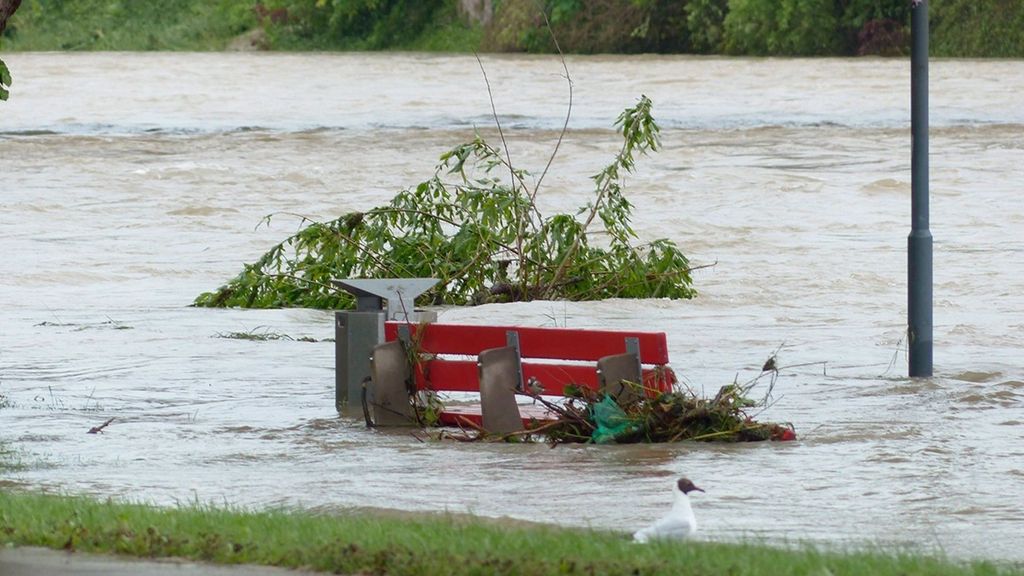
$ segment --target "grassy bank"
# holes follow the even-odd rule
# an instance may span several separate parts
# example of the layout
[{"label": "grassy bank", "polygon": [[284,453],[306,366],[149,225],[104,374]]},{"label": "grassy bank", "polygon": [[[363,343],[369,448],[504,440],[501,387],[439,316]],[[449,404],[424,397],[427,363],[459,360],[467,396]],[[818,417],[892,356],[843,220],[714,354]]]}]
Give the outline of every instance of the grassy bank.
[{"label": "grassy bank", "polygon": [[233,38],[257,26],[258,22],[250,7],[252,3],[232,0],[163,0],[159,2],[123,2],[108,0],[78,0],[71,2],[44,0],[25,0],[9,23],[3,42],[4,50],[41,51],[111,50],[141,51],[154,50],[223,50]]},{"label": "grassy bank", "polygon": [[49,0],[26,0],[10,22],[2,40],[4,50],[39,51],[110,50],[115,51],[217,51],[231,48],[235,43],[249,48],[300,51],[323,50],[404,50],[469,52],[479,47],[482,28],[461,20],[456,13],[454,2],[435,0],[417,0],[408,4],[413,7],[426,6],[430,9],[395,8],[379,10],[383,14],[371,21],[338,19],[312,2],[296,2],[287,7],[275,8],[276,3],[253,0],[163,0],[159,2],[125,2],[114,0],[76,0],[72,2]]},{"label": "grassy bank", "polygon": [[276,512],[244,513],[205,507],[186,507],[172,510],[95,501],[81,498],[6,492],[0,494],[0,545],[32,545],[79,551],[121,554],[144,557],[175,557],[229,564],[260,564],[341,573],[440,575],[479,574],[592,574],[751,575],[804,574],[943,575],[964,574],[987,575],[1021,573],[988,563],[959,564],[931,557],[870,552],[823,552],[808,548],[785,550],[757,545],[694,543],[635,545],[621,534],[530,525],[500,525],[496,522],[455,516],[376,513],[356,513],[336,515]]}]

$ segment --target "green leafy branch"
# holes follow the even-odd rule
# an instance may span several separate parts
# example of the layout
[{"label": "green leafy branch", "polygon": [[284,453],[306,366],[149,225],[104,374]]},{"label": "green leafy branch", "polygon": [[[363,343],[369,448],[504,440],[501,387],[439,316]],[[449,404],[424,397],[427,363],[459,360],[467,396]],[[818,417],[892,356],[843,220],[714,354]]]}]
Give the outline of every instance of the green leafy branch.
[{"label": "green leafy branch", "polygon": [[[350,296],[331,287],[332,278],[435,277],[442,281],[422,298],[429,303],[459,305],[549,298],[575,300],[660,297],[687,298],[694,296],[688,259],[670,239],[632,245],[637,236],[630,224],[633,206],[624,196],[624,176],[634,171],[639,156],[658,149],[658,128],[651,114],[652,102],[643,96],[635,106],[626,109],[616,122],[624,142],[611,164],[593,177],[595,198],[573,214],[544,215],[537,209],[528,171],[513,167],[510,159],[478,136],[443,153],[432,177],[395,195],[389,203],[365,212],[353,212],[325,223],[302,219],[309,224],[275,246],[221,288],[197,296],[196,306],[348,308],[353,304]],[[590,241],[595,232],[610,240],[599,246]]]}]

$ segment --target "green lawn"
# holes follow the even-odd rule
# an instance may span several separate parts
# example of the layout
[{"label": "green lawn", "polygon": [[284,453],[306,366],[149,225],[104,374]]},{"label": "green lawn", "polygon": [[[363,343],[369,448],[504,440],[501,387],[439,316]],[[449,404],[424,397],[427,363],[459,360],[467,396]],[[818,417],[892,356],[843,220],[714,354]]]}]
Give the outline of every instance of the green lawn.
[{"label": "green lawn", "polygon": [[1021,574],[1020,569],[986,562],[959,563],[932,557],[874,551],[826,552],[803,546],[792,550],[752,544],[674,543],[636,545],[623,534],[516,523],[506,527],[489,520],[447,515],[357,512],[342,514],[316,514],[297,512],[242,512],[203,506],[189,506],[172,509],[30,493],[4,492],[0,494],[0,545],[31,545],[90,552],[113,553],[144,557],[175,557],[229,564],[242,563],[304,568],[327,572],[408,575],[530,574],[813,575],[884,575]]},{"label": "green lawn", "polygon": [[5,50],[35,51],[98,50],[222,50],[236,36],[254,27],[258,23],[247,2],[228,0],[163,0],[159,3],[141,2],[118,2],[110,0],[76,0],[72,2],[25,2],[10,20],[3,42]]}]

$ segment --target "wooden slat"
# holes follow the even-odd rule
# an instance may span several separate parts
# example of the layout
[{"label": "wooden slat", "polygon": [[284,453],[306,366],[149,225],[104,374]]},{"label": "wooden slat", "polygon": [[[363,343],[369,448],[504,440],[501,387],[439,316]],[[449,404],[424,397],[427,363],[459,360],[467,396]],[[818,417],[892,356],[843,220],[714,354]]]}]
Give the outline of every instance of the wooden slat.
[{"label": "wooden slat", "polygon": [[[417,386],[421,389],[429,389],[437,391],[479,392],[477,365],[475,360],[458,360],[438,358],[424,363],[417,372]],[[595,390],[599,389],[598,377],[594,366],[574,364],[555,364],[531,362],[524,360],[522,364],[524,382],[534,376],[545,388],[545,394],[562,395],[565,385],[570,384],[587,387]],[[664,392],[670,391],[675,378],[669,367],[659,367],[643,370],[645,386]]]},{"label": "wooden slat", "polygon": [[[461,325],[432,323],[425,325],[426,331],[420,343],[421,350],[433,353],[474,356],[484,349],[506,346],[506,332],[512,330],[518,332],[522,358],[535,358],[596,361],[601,357],[625,352],[625,337],[638,337],[642,364],[664,365],[669,362],[666,334],[655,332],[620,331],[502,326]],[[385,340],[396,340],[400,322],[388,322],[385,326]],[[410,324],[410,329],[414,334],[420,329],[420,325]]]},{"label": "wooden slat", "polygon": [[[457,405],[446,408],[439,416],[439,423],[443,426],[470,428],[474,427],[466,424],[467,420],[477,427],[482,427],[482,417],[481,406],[477,404]],[[557,416],[548,411],[541,406],[525,404],[519,406],[523,428],[530,428],[557,419]]]}]

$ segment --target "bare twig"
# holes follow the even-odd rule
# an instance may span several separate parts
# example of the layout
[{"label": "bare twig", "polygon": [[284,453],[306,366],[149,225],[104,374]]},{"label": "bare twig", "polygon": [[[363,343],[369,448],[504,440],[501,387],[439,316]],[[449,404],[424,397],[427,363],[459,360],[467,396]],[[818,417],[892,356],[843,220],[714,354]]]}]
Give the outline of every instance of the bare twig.
[{"label": "bare twig", "polygon": [[100,433],[116,419],[112,417],[101,424],[97,426],[91,428],[86,432],[89,434],[95,434]]},{"label": "bare twig", "polygon": [[500,437],[499,440],[506,441],[513,438],[522,437],[538,434],[565,424],[565,422],[561,420],[553,420],[542,425],[535,427],[505,434]]},{"label": "bare twig", "polygon": [[[907,337],[909,334],[909,329],[904,333],[898,341],[892,358],[882,375],[883,376],[887,375],[893,368],[896,364],[901,350],[901,347],[906,339],[909,343],[909,339]],[[906,351],[904,348],[904,352]]]},{"label": "bare twig", "polygon": [[[513,166],[509,149],[499,119],[494,102],[493,95],[485,69],[478,53],[474,53],[484,78],[492,110],[492,114],[499,134],[506,157],[507,165],[510,172],[510,190],[516,191],[516,173]],[[525,268],[526,258],[523,248],[526,225],[533,222],[532,218],[526,218],[524,214],[517,214],[518,226],[516,238],[516,247],[515,251],[519,259],[519,266],[521,270]],[[530,199],[530,207],[533,211],[538,212],[531,194]],[[524,182],[520,178],[520,184],[524,192],[528,194],[529,190]],[[518,203],[514,203],[516,209],[518,213]]]},{"label": "bare twig", "polygon": [[313,285],[335,292],[340,291],[337,287],[313,280],[299,277],[290,274],[280,273],[263,273],[264,276],[271,278],[282,278],[292,280],[296,282],[301,282]]},{"label": "bare twig", "polygon": [[559,150],[561,144],[567,131],[567,127],[571,116],[573,105],[573,82],[567,66],[566,60],[559,43],[556,35],[553,30],[546,11],[536,2],[540,11],[544,18],[546,26],[554,43],[565,73],[565,78],[568,85],[569,95],[567,109],[565,119],[554,148],[544,169],[535,183],[534,190],[530,196],[531,204],[535,204],[535,199],[539,191],[541,184],[549,170]]},{"label": "bare twig", "polygon": [[477,61],[484,79],[495,124],[499,134],[506,157],[508,167],[510,171],[510,188],[514,190],[516,186],[516,177],[514,171],[509,149],[500,122],[488,77],[482,61],[478,53],[474,52],[474,55]]},{"label": "bare twig", "polygon": [[481,426],[477,424],[465,416],[459,415],[456,419],[457,423],[462,431],[465,432],[465,428],[463,425],[472,429],[476,431],[481,434],[486,435],[487,431]]},{"label": "bare twig", "polygon": [[811,362],[808,362],[783,366],[776,369],[779,371],[786,370],[799,367],[822,365],[824,375],[826,364],[827,366],[828,361],[815,361]]},{"label": "bare twig", "polygon": [[305,222],[315,223],[319,222],[317,219],[303,214],[287,211],[278,211],[266,215],[258,222],[254,228],[254,230],[258,230],[260,227],[265,225],[269,227],[271,221],[274,216],[289,216],[299,218],[299,224],[300,228]]}]

